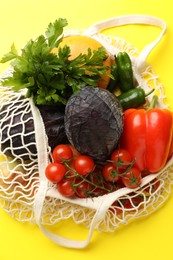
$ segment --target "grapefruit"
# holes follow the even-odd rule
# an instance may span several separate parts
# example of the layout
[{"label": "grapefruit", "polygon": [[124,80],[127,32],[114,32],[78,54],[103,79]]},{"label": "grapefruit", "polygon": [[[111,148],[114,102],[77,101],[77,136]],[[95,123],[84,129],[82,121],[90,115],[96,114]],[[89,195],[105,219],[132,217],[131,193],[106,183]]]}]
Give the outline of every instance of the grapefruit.
[{"label": "grapefruit", "polygon": [[[64,37],[62,41],[59,45],[61,48],[66,45],[70,47],[71,53],[70,60],[71,58],[71,60],[75,58],[80,54],[87,54],[88,52],[88,48],[92,49],[90,50],[92,51],[97,50],[101,47],[103,47],[101,43],[90,37],[81,35],[72,35],[70,36]],[[108,86],[110,79],[110,77],[106,75],[102,75],[102,77],[104,81],[99,81],[98,84],[99,87],[105,88]],[[112,60],[110,56],[108,56],[108,57],[103,63],[103,65],[109,67],[108,71],[110,74],[111,70]],[[50,51],[53,53],[57,53],[58,52],[58,48],[54,48]]]}]

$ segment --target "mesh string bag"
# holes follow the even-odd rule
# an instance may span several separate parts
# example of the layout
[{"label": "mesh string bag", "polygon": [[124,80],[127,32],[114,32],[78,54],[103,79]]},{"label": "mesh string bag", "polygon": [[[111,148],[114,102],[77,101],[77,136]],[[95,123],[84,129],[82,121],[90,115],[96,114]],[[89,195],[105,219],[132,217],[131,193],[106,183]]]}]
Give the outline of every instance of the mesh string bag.
[{"label": "mesh string bag", "polygon": [[[142,217],[147,216],[163,205],[170,194],[173,181],[173,159],[171,158],[164,168],[156,174],[152,174],[142,178],[141,188],[131,189],[124,187],[105,195],[97,197],[84,199],[63,197],[57,190],[55,185],[49,182],[45,176],[45,168],[51,160],[51,150],[49,146],[44,124],[39,110],[35,105],[32,98],[25,98],[25,91],[15,92],[9,87],[4,87],[0,86],[0,177],[0,206],[18,221],[36,223],[44,234],[53,241],[58,244],[66,247],[75,248],[82,248],[87,246],[91,239],[93,231],[96,229],[103,232],[113,232],[122,225],[127,224],[136,219]],[[95,24],[85,31],[66,31],[66,35],[77,34],[81,34],[90,36],[101,42],[108,52],[114,55],[121,51],[126,51],[131,57],[135,77],[139,85],[143,87],[146,92],[154,88],[154,92],[149,96],[149,101],[156,92],[159,96],[159,106],[163,108],[167,107],[164,101],[165,98],[164,89],[158,78],[155,74],[151,66],[147,64],[146,59],[151,51],[161,39],[166,30],[166,26],[165,22],[155,17],[143,15],[131,15],[112,18]],[[100,32],[104,29],[127,24],[146,24],[160,27],[162,30],[158,38],[153,42],[144,48],[141,53],[129,43],[120,38],[105,35]],[[86,240],[75,240],[66,238],[53,233],[46,229],[44,225],[53,225],[62,220],[72,218],[75,223],[85,225],[88,229],[88,235]],[[13,72],[10,70],[5,71],[2,77],[9,75]],[[18,141],[16,144],[16,137]]]}]

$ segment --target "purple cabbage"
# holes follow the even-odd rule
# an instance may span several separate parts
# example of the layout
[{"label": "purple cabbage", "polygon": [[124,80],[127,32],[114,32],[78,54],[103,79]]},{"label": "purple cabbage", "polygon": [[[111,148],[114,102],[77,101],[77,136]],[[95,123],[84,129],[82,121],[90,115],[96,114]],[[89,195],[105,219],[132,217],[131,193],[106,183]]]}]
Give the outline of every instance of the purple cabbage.
[{"label": "purple cabbage", "polygon": [[91,156],[95,161],[102,162],[106,160],[117,146],[123,129],[123,111],[121,106],[119,102],[115,96],[105,89],[86,86],[77,94],[72,95],[69,99],[66,106],[65,113],[65,129],[67,137],[69,141],[81,154],[85,154]]}]

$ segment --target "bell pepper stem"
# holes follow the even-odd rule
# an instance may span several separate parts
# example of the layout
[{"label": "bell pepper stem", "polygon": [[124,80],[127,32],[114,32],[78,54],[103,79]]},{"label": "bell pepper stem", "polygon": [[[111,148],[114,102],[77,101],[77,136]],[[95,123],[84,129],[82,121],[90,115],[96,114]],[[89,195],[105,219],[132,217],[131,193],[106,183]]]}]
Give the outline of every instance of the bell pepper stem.
[{"label": "bell pepper stem", "polygon": [[150,104],[147,110],[149,110],[156,107],[156,104],[158,100],[158,96],[156,95],[154,95]]}]

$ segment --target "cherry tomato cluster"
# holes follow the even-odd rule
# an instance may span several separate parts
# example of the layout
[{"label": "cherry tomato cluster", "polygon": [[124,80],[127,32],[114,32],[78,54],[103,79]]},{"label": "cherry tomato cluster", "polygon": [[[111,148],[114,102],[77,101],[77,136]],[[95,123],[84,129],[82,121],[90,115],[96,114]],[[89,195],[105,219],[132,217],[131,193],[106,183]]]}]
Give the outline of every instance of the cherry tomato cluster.
[{"label": "cherry tomato cluster", "polygon": [[121,179],[122,183],[127,187],[131,188],[135,188],[139,187],[142,179],[141,173],[134,165],[135,162],[128,151],[124,149],[117,149],[115,150],[114,150],[111,156],[111,160],[104,165],[102,172],[104,179],[110,182],[116,182]]},{"label": "cherry tomato cluster", "polygon": [[139,187],[142,180],[141,173],[138,169],[134,167],[134,161],[131,157],[128,151],[123,149],[118,149],[114,150],[109,160],[104,163],[104,165],[96,165],[93,159],[89,156],[80,154],[72,145],[64,144],[60,144],[55,147],[52,153],[53,162],[52,162],[46,167],[45,174],[49,181],[56,183],[58,191],[64,196],[68,197],[72,197],[74,196],[82,198],[91,197],[96,197],[116,190],[123,187],[135,188]]}]

